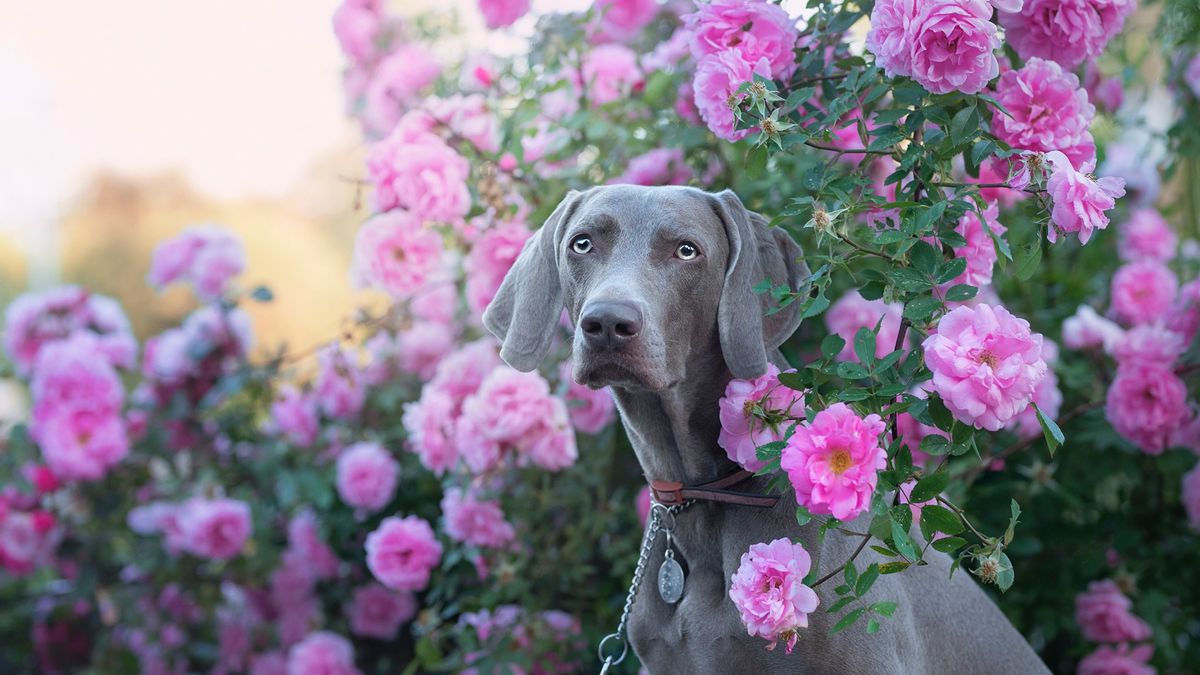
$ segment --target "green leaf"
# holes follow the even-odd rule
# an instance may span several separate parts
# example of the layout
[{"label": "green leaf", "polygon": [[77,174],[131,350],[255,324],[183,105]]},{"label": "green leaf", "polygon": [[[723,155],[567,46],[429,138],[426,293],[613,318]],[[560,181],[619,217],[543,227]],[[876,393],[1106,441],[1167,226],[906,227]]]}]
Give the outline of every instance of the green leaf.
[{"label": "green leaf", "polygon": [[954,421],[953,416],[940,397],[933,396],[928,399],[928,409],[935,426],[945,431],[949,431],[952,427]]},{"label": "green leaf", "polygon": [[798,506],[796,512],[796,520],[798,524],[802,526],[811,521],[813,517],[806,507],[802,506]]},{"label": "green leaf", "polygon": [[768,461],[779,456],[782,450],[786,445],[786,441],[775,441],[763,445],[756,448],[756,457],[761,461]]},{"label": "green leaf", "polygon": [[897,607],[897,602],[893,601],[882,601],[871,604],[870,609],[871,611],[885,617],[892,617]]},{"label": "green leaf", "polygon": [[808,389],[808,384],[804,376],[799,372],[789,372],[787,373],[781,373],[778,377],[779,382],[788,388],[799,391],[803,391]]},{"label": "green leaf", "polygon": [[1044,411],[1034,403],[1038,421],[1041,427],[1052,458],[1056,449],[1065,442],[1065,436],[1062,430],[1053,419],[1046,415]]},{"label": "green leaf", "polygon": [[948,289],[945,296],[946,302],[960,302],[969,300],[975,297],[978,291],[977,287],[967,284],[958,284]]},{"label": "green leaf", "polygon": [[852,362],[840,362],[837,366],[837,372],[838,376],[848,380],[856,380],[868,377],[869,373],[861,364]]},{"label": "green leaf", "polygon": [[858,580],[858,572],[852,560],[847,562],[844,567],[843,574],[847,586],[853,588]]},{"label": "green leaf", "polygon": [[259,302],[271,302],[274,298],[273,292],[266,286],[261,285],[254,288],[250,295],[250,297]]},{"label": "green leaf", "polygon": [[912,292],[922,292],[931,288],[932,284],[928,278],[915,269],[901,267],[895,268],[889,272],[888,276],[891,282],[898,288],[903,291]]},{"label": "green leaf", "polygon": [[949,474],[944,465],[941,469],[934,473],[926,476],[919,480],[911,491],[909,501],[912,503],[920,503],[928,501],[935,498],[943,492],[947,486],[949,481]]},{"label": "green leaf", "polygon": [[892,539],[898,551],[910,561],[914,561],[918,558],[913,541],[907,532],[902,528],[900,524],[893,520],[891,524],[891,531]]},{"label": "green leaf", "polygon": [[978,131],[978,125],[975,106],[973,105],[964,108],[954,115],[951,121],[950,128],[950,134],[953,145],[957,146],[968,139],[968,135]]},{"label": "green leaf", "polygon": [[862,598],[873,586],[880,574],[879,565],[875,563],[871,563],[858,578],[855,587],[855,595]]},{"label": "green leaf", "polygon": [[1015,535],[1015,528],[1018,523],[1021,512],[1019,504],[1014,499],[1010,499],[1010,519],[1004,537],[1004,543],[1006,546],[1011,543]]},{"label": "green leaf", "polygon": [[871,329],[863,327],[857,331],[854,340],[854,350],[860,361],[864,365],[869,368],[874,363],[876,347],[876,337],[874,333]]},{"label": "green leaf", "polygon": [[1042,253],[1040,240],[1018,244],[1014,253],[1015,269],[1014,273],[1017,279],[1022,281],[1030,279],[1040,264]]},{"label": "green leaf", "polygon": [[831,304],[824,294],[823,289],[818,296],[806,302],[806,306],[801,315],[802,319],[811,318],[820,314],[826,310]]},{"label": "green leaf", "polygon": [[923,321],[931,316],[942,304],[940,300],[931,296],[922,296],[913,299],[906,304],[903,311],[903,316],[909,320],[918,322]]},{"label": "green leaf", "polygon": [[941,456],[949,453],[950,449],[950,442],[948,438],[937,434],[930,434],[921,439],[919,447],[920,451],[932,456]]},{"label": "green leaf", "polygon": [[821,345],[821,352],[824,358],[832,360],[844,349],[846,342],[840,335],[834,334],[830,334],[823,339]]},{"label": "green leaf", "polygon": [[831,629],[831,633],[835,634],[838,633],[854,624],[866,611],[866,607],[859,607],[849,612],[840,619]]},{"label": "green leaf", "polygon": [[918,240],[912,247],[909,253],[909,257],[914,267],[926,275],[932,275],[935,271],[941,259],[940,255],[928,242]]},{"label": "green leaf", "polygon": [[872,617],[868,619],[866,626],[866,634],[873,634],[877,633],[880,629],[880,624],[878,620]]},{"label": "green leaf", "polygon": [[904,571],[906,569],[912,564],[906,561],[894,561],[883,563],[880,567],[881,574],[892,574]]},{"label": "green leaf", "polygon": [[747,175],[752,178],[757,178],[761,177],[765,174],[769,151],[765,144],[756,146],[750,149],[745,160],[745,170]]},{"label": "green leaf", "polygon": [[1006,554],[1002,552],[996,556],[1000,564],[1000,568],[996,576],[996,583],[1001,592],[1006,592],[1012,585],[1015,579],[1015,574],[1011,562]]},{"label": "green leaf", "polygon": [[884,230],[875,237],[875,243],[881,246],[896,243],[911,238],[911,235],[901,230]]},{"label": "green leaf", "polygon": [[923,525],[931,530],[953,535],[963,532],[964,527],[958,515],[946,508],[933,504],[929,504],[922,507],[921,519]]},{"label": "green leaf", "polygon": [[947,283],[961,275],[966,269],[967,262],[965,258],[955,258],[942,264],[939,268],[934,280],[939,284]]},{"label": "green leaf", "polygon": [[[856,601],[856,597],[852,595],[848,595],[840,598],[829,607],[826,611],[829,613],[835,613],[843,609],[850,604]],[[844,588],[839,586],[838,589]]]},{"label": "green leaf", "polygon": [[952,552],[966,545],[967,541],[960,537],[945,537],[947,538],[938,539],[932,542],[932,547],[939,552],[948,553]]},{"label": "green leaf", "polygon": [[870,397],[870,393],[865,389],[858,387],[854,388],[849,388],[841,391],[836,394],[836,398],[840,401],[847,402],[853,402],[865,400]]},{"label": "green leaf", "polygon": [[798,109],[804,103],[811,99],[816,89],[812,87],[805,87],[794,91],[786,99],[783,107],[785,112],[789,112]]}]

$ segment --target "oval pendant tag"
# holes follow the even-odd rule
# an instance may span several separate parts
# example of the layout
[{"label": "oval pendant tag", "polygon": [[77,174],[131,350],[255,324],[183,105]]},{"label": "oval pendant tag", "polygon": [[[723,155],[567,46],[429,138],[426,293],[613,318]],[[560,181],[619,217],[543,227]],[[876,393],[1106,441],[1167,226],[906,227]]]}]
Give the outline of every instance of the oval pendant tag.
[{"label": "oval pendant tag", "polygon": [[667,558],[659,569],[658,582],[658,590],[664,602],[671,604],[678,602],[682,597],[685,579],[683,571],[679,563],[672,558]]}]

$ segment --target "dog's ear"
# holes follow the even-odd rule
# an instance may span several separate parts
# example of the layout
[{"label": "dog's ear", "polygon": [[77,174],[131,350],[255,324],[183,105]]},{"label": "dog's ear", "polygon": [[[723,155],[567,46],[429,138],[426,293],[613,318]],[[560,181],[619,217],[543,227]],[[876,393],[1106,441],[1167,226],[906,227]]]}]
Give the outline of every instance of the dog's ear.
[{"label": "dog's ear", "polygon": [[724,224],[729,244],[728,263],[718,309],[718,328],[723,355],[730,370],[735,377],[747,379],[759,376],[766,371],[769,352],[777,348],[794,333],[801,322],[798,302],[768,316],[767,311],[776,305],[770,294],[754,292],[753,287],[764,280],[794,289],[809,275],[807,267],[800,259],[802,251],[789,234],[778,228],[769,228],[765,218],[746,209],[738,197],[731,191],[727,190],[710,197],[715,212]]},{"label": "dog's ear", "polygon": [[534,370],[546,356],[564,305],[557,261],[560,241],[566,224],[581,202],[583,193],[571,190],[539,230],[530,237],[482,317],[485,327],[501,341],[500,357],[511,367],[526,372]]}]

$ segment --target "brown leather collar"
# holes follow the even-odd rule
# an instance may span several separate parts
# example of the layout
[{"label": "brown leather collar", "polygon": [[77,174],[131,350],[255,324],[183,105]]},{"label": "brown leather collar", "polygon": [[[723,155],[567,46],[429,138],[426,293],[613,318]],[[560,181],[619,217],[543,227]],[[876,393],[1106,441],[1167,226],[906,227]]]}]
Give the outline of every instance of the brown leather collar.
[{"label": "brown leather collar", "polygon": [[754,476],[754,472],[739,470],[713,481],[693,486],[685,486],[680,482],[660,480],[650,480],[651,495],[655,501],[666,506],[681,504],[690,500],[718,502],[760,508],[772,508],[780,501],[778,495],[763,495],[725,490]]}]

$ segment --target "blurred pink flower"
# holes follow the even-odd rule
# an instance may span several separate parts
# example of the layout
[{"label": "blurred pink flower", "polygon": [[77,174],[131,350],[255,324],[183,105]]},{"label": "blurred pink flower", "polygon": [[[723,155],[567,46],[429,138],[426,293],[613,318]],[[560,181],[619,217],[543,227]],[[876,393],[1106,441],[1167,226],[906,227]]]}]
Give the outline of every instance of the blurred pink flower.
[{"label": "blurred pink flower", "polygon": [[362,225],[355,240],[353,268],[352,274],[365,285],[370,285],[386,292],[394,298],[401,299],[410,297],[437,278],[442,266],[443,249],[441,234],[423,224],[419,215],[402,209],[395,209],[372,217]]},{"label": "blurred pink flower", "polygon": [[477,149],[487,153],[497,153],[500,149],[500,138],[499,121],[489,108],[487,101],[481,94],[470,94],[445,97],[431,97],[424,100],[421,108],[436,122],[436,126],[430,130],[437,131],[440,126],[473,144]]},{"label": "blurred pink flower", "polygon": [[1177,375],[1168,367],[1146,362],[1136,362],[1118,367],[1116,375],[1107,392],[1105,411],[1106,417],[1115,430],[1150,455],[1160,455],[1168,445],[1174,433],[1188,421],[1187,388]]},{"label": "blurred pink flower", "polygon": [[687,164],[682,150],[678,148],[657,148],[631,158],[624,173],[612,179],[609,183],[620,184],[630,184],[650,186],[661,185],[684,185],[695,175]]},{"label": "blurred pink flower", "polygon": [[1085,639],[1094,642],[1125,642],[1146,640],[1151,636],[1151,630],[1148,624],[1131,613],[1132,604],[1113,580],[1104,580],[1089,583],[1087,590],[1076,597],[1075,608],[1075,618]]},{"label": "blurred pink flower", "polygon": [[727,141],[736,142],[753,133],[753,129],[736,130],[736,120],[731,106],[742,97],[735,93],[742,84],[753,81],[755,74],[766,77],[770,74],[769,62],[764,58],[754,63],[747,63],[737,49],[727,49],[705,56],[699,60],[693,82],[694,100],[700,116],[708,127],[717,137]]},{"label": "blurred pink flower", "polygon": [[1124,264],[1114,273],[1111,283],[1111,308],[1117,318],[1132,324],[1149,323],[1163,319],[1174,304],[1178,288],[1178,282],[1173,272],[1161,262],[1150,260],[1142,260]]},{"label": "blurred pink flower", "polygon": [[643,485],[640,489],[635,499],[635,506],[641,526],[645,528],[649,515],[650,510],[652,505],[652,501],[648,485]]},{"label": "blurred pink flower", "polygon": [[1157,671],[1148,663],[1153,654],[1153,644],[1133,646],[1126,644],[1118,645],[1102,645],[1081,660],[1075,675],[1154,675]]},{"label": "blurred pink flower", "polygon": [[321,631],[312,633],[290,648],[287,660],[287,675],[359,675],[360,671],[355,667],[353,647],[349,640],[332,632]]},{"label": "blurred pink flower", "polygon": [[878,439],[887,427],[879,415],[871,414],[864,418],[858,416],[845,403],[837,403],[816,414],[810,423],[798,424],[782,453],[781,465],[796,491],[798,503],[817,515],[832,515],[841,521],[851,520],[867,509],[876,486],[879,470],[885,468],[887,456]]},{"label": "blurred pink flower", "polygon": [[609,425],[615,419],[615,405],[610,387],[594,389],[576,382],[571,378],[571,361],[564,361],[559,370],[560,378],[566,385],[565,397],[571,422],[578,431],[589,434],[596,434]]},{"label": "blurred pink flower", "polygon": [[459,221],[469,211],[471,199],[467,184],[470,173],[470,163],[433,133],[424,132],[411,135],[396,133],[385,138],[372,146],[366,159],[367,173],[375,189],[374,200],[376,208],[381,212],[397,209],[407,209],[419,220],[448,223]]},{"label": "blurred pink flower", "polygon": [[1177,238],[1171,227],[1155,208],[1134,209],[1119,228],[1120,244],[1117,248],[1119,257],[1126,261],[1141,259],[1150,259],[1165,262],[1170,261],[1176,254]]},{"label": "blurred pink flower", "polygon": [[529,11],[530,0],[478,0],[479,9],[484,18],[486,26],[490,29],[502,28],[510,25],[523,16]]},{"label": "blurred pink flower", "polygon": [[1184,68],[1183,73],[1183,79],[1185,83],[1190,89],[1193,96],[1200,98],[1200,54],[1192,56]]},{"label": "blurred pink flower", "polygon": [[1120,366],[1138,363],[1148,363],[1169,368],[1183,352],[1186,346],[1182,336],[1157,324],[1142,324],[1129,329],[1113,347],[1112,354]]},{"label": "blurred pink flower", "polygon": [[464,269],[467,278],[466,287],[467,302],[474,316],[479,317],[491,302],[505,276],[511,268],[532,233],[523,221],[510,221],[499,223],[485,231],[473,245],[464,263]]},{"label": "blurred pink flower", "polygon": [[224,227],[216,225],[204,225],[189,228],[179,235],[160,243],[155,249],[148,283],[159,289],[180,282],[192,284],[195,293],[202,299],[211,301],[219,298],[225,293],[229,281],[241,273],[245,266],[245,254],[240,239]]},{"label": "blurred pink flower", "polygon": [[870,18],[870,27],[866,39],[866,49],[875,55],[875,62],[889,77],[906,76],[912,74],[912,59],[909,38],[909,28],[916,18],[918,7],[916,0],[876,0]]},{"label": "blurred pink flower", "polygon": [[350,446],[339,455],[336,465],[336,487],[341,500],[356,509],[370,513],[378,511],[388,504],[395,493],[399,471],[399,464],[379,443],[361,442]]},{"label": "blurred pink flower", "polygon": [[25,575],[31,573],[40,566],[49,561],[56,539],[56,520],[50,512],[38,510],[26,511],[10,507],[0,498],[0,567],[13,575]]},{"label": "blurred pink flower", "polygon": [[445,533],[453,540],[471,545],[489,548],[500,548],[511,542],[515,536],[515,531],[512,525],[505,520],[500,505],[497,501],[479,500],[474,493],[457,488],[450,488],[445,493],[441,502],[441,508],[445,517]]},{"label": "blurred pink flower", "polygon": [[1000,24],[1005,28],[1007,41],[1022,59],[1040,57],[1056,61],[1071,70],[1086,60],[1099,56],[1105,46],[1122,28],[1125,18],[1133,12],[1136,6],[1136,0],[1026,0],[1019,12],[1003,11],[999,13]]},{"label": "blurred pink flower", "polygon": [[455,466],[458,459],[458,452],[455,440],[455,424],[456,406],[452,397],[442,389],[427,384],[418,401],[406,404],[402,422],[408,433],[408,448],[416,453],[425,468],[439,475]]},{"label": "blurred pink flower", "polygon": [[383,16],[375,3],[358,0],[343,0],[334,13],[332,19],[333,30],[343,53],[355,63],[362,64],[372,61],[377,54],[378,48],[377,42],[383,23]]},{"label": "blurred pink flower", "polygon": [[786,649],[790,654],[798,638],[799,629],[808,627],[808,614],[816,611],[819,599],[815,591],[802,583],[811,566],[810,557],[803,547],[785,538],[781,538],[768,543],[753,544],[741,557],[739,568],[731,577],[729,596],[741,615],[742,621],[750,635],[765,638],[774,646],[779,639],[784,640]]},{"label": "blurred pink flower", "polygon": [[894,351],[902,318],[902,307],[896,303],[885,303],[881,300],[865,300],[857,290],[850,290],[831,306],[824,316],[824,321],[828,331],[845,339],[845,344],[837,359],[855,362],[859,361],[854,349],[855,335],[860,328],[874,329],[879,323],[879,329],[876,335],[875,357],[882,357]]},{"label": "blurred pink flower", "polygon": [[279,396],[271,405],[271,421],[273,430],[277,433],[282,434],[289,443],[305,447],[311,446],[316,440],[319,430],[319,424],[316,401],[293,386],[285,386],[280,389]]},{"label": "blurred pink flower", "polygon": [[787,79],[796,68],[794,49],[799,38],[796,23],[780,5],[758,0],[713,0],[705,3],[697,3],[697,11],[681,17],[685,27],[690,33],[690,44],[693,55],[697,60],[729,50],[737,51],[744,63],[757,64],[766,59],[769,76],[778,79]]},{"label": "blurred pink flower", "polygon": [[595,0],[593,10],[598,18],[598,22],[591,30],[593,39],[600,41],[613,41],[626,42],[631,41],[638,36],[644,27],[652,21],[659,11],[657,0]]},{"label": "blurred pink flower", "polygon": [[906,38],[911,50],[911,77],[931,92],[941,94],[957,91],[969,94],[980,92],[999,74],[999,65],[994,52],[1002,44],[991,21],[992,6],[984,0],[930,0],[917,4],[918,10],[908,28]]},{"label": "blurred pink flower", "polygon": [[365,106],[363,118],[367,128],[374,136],[381,137],[388,134],[411,105],[416,102],[421,92],[435,81],[441,72],[441,66],[433,54],[420,44],[410,43],[400,45],[380,61],[373,71],[365,92]]},{"label": "blurred pink flower", "polygon": [[780,384],[778,377],[780,372],[777,366],[768,362],[766,374],[752,380],[731,379],[718,405],[721,428],[717,443],[723,448],[730,459],[751,471],[756,471],[763,466],[763,462],[757,459],[756,448],[771,442],[782,440],[786,430],[792,423],[790,419],[782,419],[773,425],[753,414],[756,408],[769,416],[786,418],[791,417],[802,418],[804,414],[804,398],[802,393]]},{"label": "blurred pink flower", "polygon": [[578,451],[574,430],[571,426],[566,404],[559,397],[550,397],[549,402],[549,414],[533,432],[523,455],[519,457],[519,464],[524,464],[528,461],[541,468],[551,471],[556,471],[568,468],[574,464],[578,457]]},{"label": "blurred pink flower", "polygon": [[1183,336],[1186,343],[1190,344],[1200,332],[1200,276],[1180,287],[1175,304],[1168,313],[1166,320],[1167,327]]},{"label": "blurred pink flower", "polygon": [[940,318],[936,333],[929,336],[923,343],[926,362],[933,374],[933,387],[956,418],[965,423],[992,431],[1000,429],[1028,406],[1038,385],[1045,375],[1047,367],[1042,355],[1042,335],[1031,332],[1028,322],[1009,313],[1005,308],[981,303],[973,307],[961,306]]},{"label": "blurred pink flower", "polygon": [[639,67],[636,53],[627,47],[617,44],[604,44],[594,48],[584,56],[580,74],[571,76],[576,86],[585,89],[590,105],[599,106],[627,98],[632,92],[643,84],[643,76]]},{"label": "blurred pink flower", "polygon": [[1075,75],[1064,70],[1058,63],[1034,57],[1018,70],[1011,70],[1002,74],[997,84],[995,96],[1010,114],[992,113],[992,128],[997,137],[1015,148],[1039,152],[1060,151],[1066,155],[1074,167],[1081,170],[1095,163],[1095,145],[1089,129],[1096,110]]},{"label": "blurred pink flower", "polygon": [[432,378],[440,361],[452,351],[457,335],[447,324],[424,321],[418,321],[396,334],[395,347],[401,367],[404,371],[415,374],[424,381]]},{"label": "blurred pink flower", "polygon": [[195,499],[188,502],[178,516],[186,551],[197,556],[219,560],[229,560],[240,553],[252,531],[250,507],[245,503],[234,499],[220,498],[211,500]]},{"label": "blurred pink flower", "polygon": [[1008,229],[998,221],[999,211],[998,204],[994,202],[989,204],[981,214],[970,210],[960,218],[954,231],[966,238],[965,246],[954,248],[954,256],[967,260],[967,266],[964,272],[939,288],[948,289],[957,284],[967,284],[980,288],[990,285],[992,281],[993,269],[998,257],[994,241],[982,224],[986,222],[991,231],[998,236],[1003,235]]},{"label": "blurred pink flower", "polygon": [[1101,348],[1107,351],[1114,348],[1123,335],[1123,330],[1116,324],[1108,319],[1101,316],[1089,305],[1080,305],[1074,314],[1063,322],[1062,331],[1062,343],[1069,348],[1079,350],[1084,349]]},{"label": "blurred pink flower", "polygon": [[39,352],[45,345],[69,338],[77,333],[90,333],[97,339],[98,354],[117,367],[132,368],[137,359],[137,342],[121,306],[112,298],[88,292],[76,286],[61,286],[43,291],[26,293],[19,296],[7,307],[5,317],[4,342],[8,355],[20,375],[29,375]]},{"label": "blurred pink flower", "polygon": [[511,443],[516,442],[532,430],[549,415],[550,395],[548,384],[537,372],[524,373],[505,367],[498,367],[484,379],[476,393],[466,399],[463,404],[463,415],[477,420],[480,424],[480,430],[493,440]]},{"label": "blurred pink flower", "polygon": [[308,507],[298,513],[289,521],[287,526],[288,546],[284,555],[293,557],[316,579],[328,579],[336,576],[339,562],[334,552],[320,536],[317,528],[318,523],[316,514]]},{"label": "blurred pink flower", "polygon": [[376,530],[368,534],[365,545],[367,566],[376,579],[385,586],[394,590],[409,591],[421,591],[428,585],[430,573],[440,560],[442,548],[428,522],[416,516],[409,516],[403,519],[393,516],[384,519]]},{"label": "blurred pink flower", "polygon": [[365,399],[365,392],[356,356],[346,348],[336,343],[331,343],[318,352],[318,371],[313,393],[320,408],[328,416],[335,419],[348,419],[357,416],[362,409]]},{"label": "blurred pink flower", "polygon": [[1116,199],[1124,195],[1124,182],[1121,178],[1106,177],[1095,180],[1076,170],[1067,157],[1059,151],[1046,153],[1045,158],[1053,167],[1045,188],[1052,199],[1051,226],[1048,231],[1048,239],[1052,242],[1056,241],[1059,233],[1078,233],[1081,244],[1086,244],[1095,230],[1105,229],[1110,221],[1106,212],[1114,208]]},{"label": "blurred pink flower", "polygon": [[401,625],[415,618],[418,608],[418,603],[412,593],[393,591],[377,583],[371,582],[355,588],[346,610],[350,625],[350,631],[353,635],[388,641],[395,639]]},{"label": "blurred pink flower", "polygon": [[1032,399],[1032,404],[1020,412],[1009,424],[1021,438],[1035,438],[1043,434],[1033,403],[1037,405],[1051,420],[1058,420],[1063,400],[1063,395],[1059,387],[1057,376],[1053,369],[1048,369],[1045,375],[1035,388]]}]

